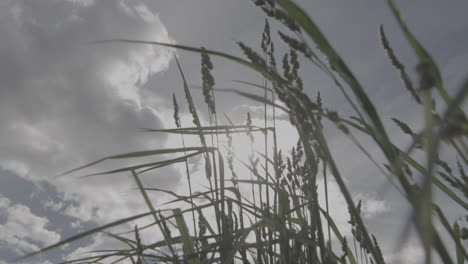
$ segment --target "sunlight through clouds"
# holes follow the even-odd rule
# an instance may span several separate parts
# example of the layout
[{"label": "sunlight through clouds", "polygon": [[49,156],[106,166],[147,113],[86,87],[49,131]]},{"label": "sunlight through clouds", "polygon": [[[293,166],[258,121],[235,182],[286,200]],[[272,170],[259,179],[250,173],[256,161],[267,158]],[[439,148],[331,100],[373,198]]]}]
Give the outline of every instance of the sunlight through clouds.
[{"label": "sunlight through clouds", "polygon": [[[419,243],[397,241],[411,206],[386,179],[392,146],[383,142],[387,133],[392,144],[403,150],[415,137],[404,133],[390,118],[399,117],[416,131],[424,130],[424,108],[413,103],[379,40],[377,25],[384,24],[390,40],[415,85],[418,76],[412,70],[418,59],[405,40],[384,1],[367,6],[362,0],[352,4],[339,4],[337,0],[296,1],[317,21],[327,38],[355,75],[327,79],[335,70],[333,48],[317,47],[332,54],[314,54],[312,64],[298,52],[288,51],[309,45],[315,51],[316,46],[307,40],[296,48],[283,42],[276,30],[287,31],[278,20],[269,19],[272,35],[261,33],[265,21],[261,10],[249,4],[226,0],[184,0],[178,1],[121,0],[0,0],[0,128],[0,175],[0,263],[110,222],[153,210],[163,210],[163,216],[170,216],[174,207],[190,209],[188,177],[194,194],[207,193],[194,198],[195,205],[210,205],[200,210],[215,230],[204,233],[214,248],[224,249],[239,241],[253,260],[265,240],[273,239],[277,252],[289,251],[289,241],[296,257],[317,244],[330,242],[336,255],[340,253],[341,241],[317,210],[317,205],[328,212],[360,261],[364,262],[357,249],[365,250],[360,232],[351,218],[348,203],[360,204],[360,215],[370,234],[376,236],[381,250],[389,263],[419,263],[425,256]],[[422,9],[419,2],[401,2],[408,24],[427,45],[448,81],[451,95],[464,75],[460,70],[466,57],[466,37],[462,36],[468,23],[463,21],[466,4],[450,4],[429,0]],[[227,86],[263,97],[263,91],[251,86],[271,85],[257,72],[214,55],[209,64],[202,54],[202,71],[200,75],[200,54],[139,43],[105,41],[121,39],[163,42],[217,50],[253,61],[269,54],[264,48],[267,37],[275,44],[276,69],[291,83],[279,88],[275,103],[291,110],[264,113],[264,103],[217,90]],[[181,64],[202,126],[231,125],[246,126],[248,112],[254,128],[274,127],[283,165],[275,168],[273,132],[252,131],[215,135],[205,134],[206,147],[220,147],[206,156],[212,157],[207,170],[204,153],[184,160],[185,153],[179,149],[175,153],[137,157],[114,157],[64,176],[60,173],[109,156],[140,151],[195,147],[203,147],[188,106],[181,75],[174,60],[175,54]],[[105,230],[120,235],[123,239],[102,233],[67,244],[30,262],[48,264],[87,256],[86,252],[113,249],[134,249],[137,238],[134,229],[152,224],[156,217],[150,216]],[[367,116],[372,108],[362,102],[363,95],[344,83],[358,78],[364,92],[377,107],[376,114],[383,122],[382,135],[376,121],[362,120],[356,116]],[[171,96],[178,96],[182,128],[190,127],[192,135],[168,134],[159,130],[175,128]],[[203,101],[209,97],[198,83],[210,81],[211,69],[215,80],[216,123]],[[440,203],[451,222],[460,212],[460,207],[435,187],[434,202]],[[154,225],[139,234],[143,244],[148,245],[165,240],[161,226]],[[196,211],[182,215],[190,232],[206,227]],[[308,152],[297,154],[299,133],[289,120],[295,113]],[[260,245],[242,243],[240,225],[249,226],[259,220],[264,227],[250,230],[246,241]],[[181,220],[167,222],[173,239],[185,242],[178,228]],[[352,134],[339,130],[329,114],[336,110]],[[343,86],[362,113],[355,113],[336,85],[340,82]],[[425,173],[411,167],[404,175],[417,182]],[[425,152],[418,149],[410,156],[425,167]],[[221,186],[221,176],[228,200],[216,201],[223,191],[209,190]],[[312,128],[323,128],[326,143],[314,133],[307,133]],[[157,254],[168,253],[169,246],[144,251]],[[163,167],[141,173],[146,163]],[[253,49],[239,49],[232,37]],[[133,178],[127,166],[136,166],[137,179]],[[456,152],[447,158],[455,170]],[[218,201],[227,212],[226,217],[219,214]],[[437,112],[447,105],[437,98]],[[311,98],[311,104],[300,100],[297,95]],[[205,238],[193,236],[198,247]],[[188,247],[178,244],[176,251],[180,253]],[[266,190],[270,191],[269,204],[265,206]],[[320,245],[320,260],[327,249]],[[300,62],[301,80],[295,75]],[[152,204],[142,195],[141,184]],[[319,126],[313,120],[319,116],[323,122]],[[222,231],[223,239],[217,239],[215,234]],[[433,31],[447,26],[447,32]],[[263,229],[273,231],[269,238]],[[317,224],[322,219],[323,233]],[[331,57],[321,63],[322,55]],[[176,163],[162,162],[177,158]],[[273,67],[262,72],[271,74]],[[440,167],[435,163],[434,175]],[[288,106],[277,100],[282,97]],[[120,168],[118,173],[108,172]],[[150,132],[141,128],[158,130]],[[277,258],[276,252],[269,257]]]}]

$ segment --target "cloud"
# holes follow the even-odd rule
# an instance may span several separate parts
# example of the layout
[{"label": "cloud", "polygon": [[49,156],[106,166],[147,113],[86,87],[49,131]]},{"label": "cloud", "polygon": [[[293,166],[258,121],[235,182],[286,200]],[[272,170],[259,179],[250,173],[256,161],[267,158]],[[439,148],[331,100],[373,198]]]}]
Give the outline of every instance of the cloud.
[{"label": "cloud", "polygon": [[417,238],[413,238],[400,245],[398,249],[391,253],[384,254],[384,257],[387,262],[391,264],[404,263],[413,264],[422,263],[425,258],[424,250]]},{"label": "cloud", "polygon": [[[128,250],[133,249],[126,243],[122,242],[122,240],[117,239],[104,233],[99,233],[92,236],[90,242],[75,249],[69,254],[63,256],[64,260],[69,260],[79,259],[85,257],[99,256],[100,255],[107,254],[107,252],[91,252],[97,250]],[[129,240],[135,241],[134,227],[136,226],[140,228],[154,223],[154,218],[148,219],[141,219],[126,225],[115,227],[110,230],[105,231]],[[157,242],[163,240],[163,237],[157,225],[153,225],[149,228],[147,228],[139,232],[140,241],[142,245],[149,245]],[[107,262],[120,259],[123,257],[121,255],[116,257],[111,257],[106,259]],[[150,254],[156,254],[156,251],[151,250],[147,250],[143,253]],[[121,263],[132,263],[128,258]]]},{"label": "cloud", "polygon": [[2,235],[0,238],[0,247],[9,248],[14,249],[19,254],[29,253],[49,244],[58,242],[60,239],[60,234],[54,231],[48,230],[49,220],[38,216],[31,212],[30,208],[22,204],[15,203],[4,197],[0,196],[0,214],[6,219],[0,222],[0,232]]},{"label": "cloud", "polygon": [[53,211],[57,212],[58,211],[64,207],[64,203],[60,201],[58,202],[56,202],[52,200],[48,200],[43,203],[43,205],[45,208],[49,208]]},{"label": "cloud", "polygon": [[[54,264],[51,262],[46,260],[44,261],[38,260],[40,261],[36,260],[35,261],[29,262],[17,262],[20,264]],[[8,264],[7,262],[0,260],[0,264]]]},{"label": "cloud", "polygon": [[380,200],[376,198],[372,195],[368,193],[360,193],[360,194],[356,196],[356,200],[360,200],[362,204],[361,210],[362,214],[365,218],[371,218],[380,214],[385,213],[390,211],[390,205],[389,201],[384,200]]},{"label": "cloud", "polygon": [[[18,1],[1,1],[0,6],[0,34],[4,40],[0,45],[0,123],[3,128],[0,132],[0,167],[35,183],[45,181],[55,186],[63,201],[51,200],[42,202],[44,207],[75,218],[72,227],[80,228],[83,222],[90,221],[101,224],[147,210],[129,175],[115,175],[78,180],[72,176],[53,178],[57,174],[104,156],[146,149],[160,148],[166,139],[164,135],[138,133],[140,127],[162,127],[161,118],[153,99],[142,93],[142,88],[154,75],[167,69],[172,58],[172,50],[153,46],[117,43],[93,44],[93,41],[118,38],[135,39],[148,39],[157,41],[174,42],[154,9],[149,8],[140,0],[117,1],[111,0],[90,1],[86,0],[57,1],[53,0],[37,1],[22,0]],[[22,239],[27,234],[9,234],[5,246],[25,251],[32,251],[61,238],[58,234],[45,229],[48,220],[33,215],[24,205],[15,205],[8,209],[10,222],[1,226],[7,232],[7,227],[14,224],[13,218],[19,222],[15,225],[26,225],[25,221],[34,222],[35,228],[31,234],[33,243]],[[179,179],[169,167],[158,174],[148,174],[145,181],[163,188],[174,185]],[[114,167],[126,166],[128,162],[123,161],[110,165]],[[20,191],[22,186],[10,186]]]},{"label": "cloud", "polygon": [[[80,228],[82,223],[91,220],[101,223],[147,209],[128,175],[111,175],[77,180],[67,177],[55,179],[50,176],[107,155],[143,149],[180,146],[180,136],[136,133],[139,127],[166,127],[170,117],[159,104],[167,102],[153,95],[168,94],[169,89],[154,89],[147,84],[159,85],[158,80],[151,81],[151,77],[167,69],[171,55],[170,51],[150,46],[119,44],[88,44],[95,40],[121,38],[173,41],[155,10],[164,3],[148,2],[149,7],[137,0],[75,0],[57,1],[8,0],[0,2],[0,32],[3,40],[0,45],[0,123],[4,129],[0,130],[0,166],[34,182],[45,180],[55,185],[68,202],[60,206],[58,201],[45,202],[46,207],[54,208],[77,219],[72,226]],[[359,74],[370,80],[382,72],[379,59],[374,55],[384,53],[365,44],[369,40],[377,45],[373,17],[386,19],[381,12],[373,12],[369,18],[367,8],[337,9],[334,3],[331,9],[314,8],[321,22],[337,41],[346,58],[354,59]],[[173,4],[177,10],[189,4],[192,16],[178,16],[171,12],[167,13],[183,38],[210,40],[210,46],[227,43],[210,37],[232,34],[231,28],[222,26],[237,23],[236,36],[250,35],[252,31],[251,22],[258,20],[258,13],[247,14],[251,9],[247,4],[243,12],[232,12],[238,3],[212,0],[209,5],[190,3]],[[367,168],[360,155],[349,155],[357,150],[347,141],[332,135],[330,143],[332,151],[344,162],[339,164],[355,194],[382,182],[368,176],[375,172]],[[148,174],[144,178],[145,183],[158,187],[176,187],[186,192],[186,184],[179,184],[184,168],[175,167]],[[379,197],[363,203],[363,213],[372,217],[384,212],[389,205]],[[284,126],[280,147],[286,151],[295,143],[295,130],[288,125],[287,116],[283,115],[284,122],[278,122],[278,126]],[[379,80],[366,86],[374,93],[384,90],[394,92],[393,83]],[[330,189],[336,197],[339,219],[347,219],[346,205],[339,199],[340,191],[331,184]],[[360,35],[359,50],[348,41],[343,41],[352,31]],[[342,105],[341,97],[332,97],[330,93],[322,93],[329,106]],[[205,16],[221,13],[225,14],[223,20],[213,24],[211,19]],[[225,72],[228,80],[238,72],[217,67],[217,74]],[[194,175],[198,183],[204,183],[201,173],[202,165]],[[262,117],[262,108],[253,109],[253,117]],[[186,67],[187,71],[199,74],[198,67]],[[390,92],[382,94],[385,100],[396,97]],[[199,144],[197,137],[186,141],[194,146]],[[229,96],[225,101],[235,105],[238,101]],[[127,163],[119,162],[109,166],[120,167]],[[459,61],[455,61],[452,68],[459,67]],[[406,113],[407,108],[394,106]],[[426,26],[431,38],[434,33]],[[243,14],[243,20],[234,14]],[[245,112],[239,120],[245,121]],[[357,23],[340,23],[353,20]],[[157,196],[159,202],[165,196]],[[255,148],[262,150],[259,143]],[[248,109],[241,106],[237,110]]]}]

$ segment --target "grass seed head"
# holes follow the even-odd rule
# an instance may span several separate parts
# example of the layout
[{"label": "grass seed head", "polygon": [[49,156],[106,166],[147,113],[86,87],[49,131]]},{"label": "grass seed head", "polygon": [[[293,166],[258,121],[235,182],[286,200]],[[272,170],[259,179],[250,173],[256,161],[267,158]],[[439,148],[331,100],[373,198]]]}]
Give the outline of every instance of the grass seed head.
[{"label": "grass seed head", "polygon": [[179,109],[175,94],[174,92],[173,95],[173,101],[174,113],[173,115],[175,123],[177,128],[180,128],[181,126],[180,118],[179,113]]},{"label": "grass seed head", "polygon": [[[203,93],[205,101],[210,109],[211,113],[216,113],[216,109],[213,96],[213,88],[215,84],[215,80],[211,73],[212,68],[213,70],[213,65],[209,56],[206,52],[202,52],[201,55],[201,65],[202,81]],[[203,47],[202,50],[206,50]]]}]

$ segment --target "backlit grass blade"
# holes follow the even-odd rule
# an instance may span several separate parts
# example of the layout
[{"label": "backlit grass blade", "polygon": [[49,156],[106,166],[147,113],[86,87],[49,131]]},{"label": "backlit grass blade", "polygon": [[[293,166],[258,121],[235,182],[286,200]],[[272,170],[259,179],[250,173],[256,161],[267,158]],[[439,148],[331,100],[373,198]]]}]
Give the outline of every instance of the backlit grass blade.
[{"label": "backlit grass blade", "polygon": [[265,103],[269,105],[282,110],[287,113],[290,111],[282,106],[276,104],[270,100],[258,95],[233,89],[221,89],[217,88],[219,89],[213,89],[217,92],[228,92],[235,93],[242,96],[253,100],[261,103]]},{"label": "backlit grass blade", "polygon": [[167,246],[174,257],[176,257],[175,251],[171,244],[169,243],[170,239],[170,236],[162,226],[160,222],[160,220],[153,206],[151,201],[148,196],[145,189],[142,184],[137,174],[132,169],[131,173],[135,182],[149,209],[151,210],[155,223],[158,223],[159,228],[164,238],[168,244]]},{"label": "backlit grass blade", "polygon": [[137,158],[146,156],[157,155],[167,154],[180,152],[195,151],[202,151],[208,149],[205,147],[202,148],[198,147],[190,147],[186,148],[165,149],[131,152],[123,154],[108,156],[87,164],[71,170],[65,172],[57,176],[63,176],[71,173],[97,164],[107,160],[120,159],[133,158]]},{"label": "backlit grass blade", "polygon": [[[185,131],[191,131],[202,130],[203,132],[208,131],[226,130],[228,129],[232,130],[235,129],[239,129],[248,128],[248,126],[244,125],[235,125],[227,126],[219,125],[217,126],[209,126],[191,127],[187,127],[171,129],[157,129],[143,128],[144,131],[153,132],[160,132],[177,133],[181,133]],[[251,126],[254,127],[256,126]],[[256,127],[259,128],[261,127]]]},{"label": "backlit grass blade", "polygon": [[186,161],[188,158],[196,156],[202,153],[204,153],[208,151],[209,150],[205,151],[198,151],[194,153],[183,156],[173,159],[166,160],[148,163],[132,166],[113,170],[85,175],[81,177],[99,176],[97,175],[113,174],[128,171],[140,169],[154,166],[161,167],[176,164],[174,163],[182,162]]},{"label": "backlit grass blade", "polygon": [[242,229],[239,236],[237,239],[236,243],[233,244],[229,252],[226,257],[223,261],[222,263],[232,263],[234,259],[235,254],[244,246],[245,242],[245,241],[250,233],[256,229],[264,224],[263,220],[260,221],[243,230]]},{"label": "backlit grass blade", "polygon": [[[194,127],[190,127],[174,129],[152,129],[144,128],[144,132],[157,132],[175,134],[181,134],[198,135],[201,129],[204,135],[215,134],[241,133],[245,133],[249,127],[244,125],[238,125],[236,126],[222,126],[202,127],[198,128]],[[263,132],[273,129],[269,127],[265,128],[255,126],[251,126],[251,131],[259,131]]]},{"label": "backlit grass blade", "polygon": [[265,91],[272,92],[274,92],[274,89],[266,87],[265,85],[262,85],[249,82],[240,80],[232,80],[235,82],[244,84],[257,88],[261,89]]},{"label": "backlit grass blade", "polygon": [[201,263],[197,255],[196,254],[195,246],[191,236],[188,230],[187,226],[180,209],[175,209],[173,210],[177,225],[178,229],[180,233],[183,246],[184,254],[184,259],[186,259],[188,264],[199,264]]},{"label": "backlit grass blade", "polygon": [[[199,136],[202,146],[205,147],[207,146],[205,137],[200,128],[201,126],[200,120],[197,111],[196,107],[193,101],[193,99],[186,80],[183,71],[179,62],[177,56],[174,56],[183,82],[184,91],[186,96],[187,101],[189,105],[189,110],[192,115],[193,119],[193,123],[195,124],[199,131]],[[209,180],[211,177],[211,163],[208,154],[205,154],[205,170],[206,176]]]},{"label": "backlit grass blade", "polygon": [[101,43],[118,42],[129,43],[146,44],[163,46],[168,47],[175,48],[187,51],[199,53],[205,53],[211,55],[222,57],[242,65],[252,69],[260,73],[265,77],[273,81],[278,81],[283,83],[287,82],[278,75],[273,73],[267,69],[243,59],[223,52],[206,49],[198,48],[184,45],[180,45],[161,42],[151,41],[134,40],[124,39],[113,39],[109,40],[96,41],[95,43]]},{"label": "backlit grass blade", "polygon": [[[322,213],[330,225],[331,228],[339,242],[342,243],[344,242],[344,238],[343,236],[336,225],[336,224],[334,221],[328,214],[324,209],[320,208],[321,213]],[[351,264],[357,264],[356,260],[353,254],[351,249],[348,246],[347,251],[347,255],[348,259]]]},{"label": "backlit grass blade", "polygon": [[384,263],[380,260],[383,258],[376,249],[375,246],[370,238],[369,234],[357,209],[345,183],[330,152],[330,150],[323,134],[321,130],[315,131],[315,136],[321,147],[321,150],[330,167],[331,171],[340,190],[344,197],[351,215],[355,218],[357,224],[362,232],[364,240],[363,243],[368,246],[374,259],[378,263]]}]

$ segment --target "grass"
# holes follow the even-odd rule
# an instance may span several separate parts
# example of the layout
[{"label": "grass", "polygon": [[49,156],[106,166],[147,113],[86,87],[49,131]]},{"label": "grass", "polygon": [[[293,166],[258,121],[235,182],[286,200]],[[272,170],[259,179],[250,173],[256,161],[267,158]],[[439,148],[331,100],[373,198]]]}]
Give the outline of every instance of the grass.
[{"label": "grass", "polygon": [[[324,128],[324,122],[333,124],[356,144],[364,156],[371,159],[383,175],[390,178],[412,209],[411,221],[424,247],[425,263],[434,263],[438,257],[443,263],[464,263],[468,258],[465,245],[468,237],[468,230],[457,222],[451,224],[433,196],[435,187],[446,196],[450,202],[467,210],[468,178],[465,173],[467,149],[465,143],[468,125],[462,106],[468,93],[468,79],[453,97],[447,93],[437,65],[430,54],[414,36],[403,20],[398,9],[392,0],[386,1],[404,35],[420,62],[418,66],[419,84],[414,84],[386,36],[383,25],[379,30],[383,49],[414,101],[414,108],[424,109],[425,128],[415,133],[411,126],[396,118],[391,120],[413,140],[407,149],[401,149],[391,140],[379,112],[362,85],[313,20],[303,9],[291,0],[258,1],[254,3],[264,11],[266,18],[260,53],[242,42],[237,42],[246,59],[207,49],[165,43],[131,40],[108,40],[138,44],[166,46],[200,54],[202,59],[202,90],[208,110],[209,125],[202,125],[180,62],[175,57],[180,73],[188,107],[193,118],[193,126],[182,127],[177,99],[173,96],[175,129],[146,130],[155,133],[180,134],[183,147],[179,148],[135,152],[107,157],[64,173],[68,174],[110,159],[122,159],[172,154],[179,157],[97,173],[93,175],[125,172],[132,176],[148,208],[148,213],[122,219],[77,235],[26,256],[26,258],[118,225],[146,217],[153,217],[152,225],[134,228],[129,235],[106,234],[128,245],[128,249],[104,251],[95,256],[70,261],[76,263],[99,263],[125,260],[137,263],[385,263],[377,238],[370,233],[361,216],[361,202],[355,203],[338,165],[342,162],[332,155]],[[333,81],[354,111],[355,117],[347,118],[332,110],[325,108],[319,94],[316,98],[309,97],[306,91],[310,84],[304,83],[299,73],[300,63],[310,63]],[[263,104],[264,120],[262,127],[253,124],[249,113],[245,125],[218,125],[218,114],[223,111],[217,107],[215,95],[220,92],[234,93]],[[217,89],[212,71],[214,67],[209,56],[217,56],[242,65],[263,76],[264,82],[260,85],[240,81],[243,85],[258,89],[260,93]],[[144,186],[139,178],[141,173],[180,162],[184,163],[189,188],[187,196]],[[345,237],[330,214],[328,183],[332,177],[348,206],[351,236]],[[287,113],[299,136],[297,144],[288,157],[278,150],[276,119],[277,110]],[[247,161],[240,162],[232,148],[232,136],[243,132],[251,141],[262,140],[264,147],[262,153],[251,150]],[[200,156],[209,188],[201,193],[193,193],[188,159]],[[280,37],[289,50],[282,58],[279,70],[268,19],[275,19],[285,25],[289,32],[279,32]],[[173,197],[174,210],[159,210],[153,204],[147,192],[163,191]],[[357,133],[365,135],[385,157],[384,165],[374,160],[356,138]],[[143,244],[139,236],[149,228],[157,228],[163,239],[150,244]],[[458,161],[444,160],[440,150],[442,144],[457,154]],[[319,176],[324,178],[325,204],[320,204],[317,185]],[[184,137],[188,135],[198,136],[200,143],[199,147],[186,147]],[[416,150],[426,153],[423,161],[419,162],[412,156]],[[446,106],[436,108],[432,101],[436,97],[441,97]],[[237,161],[247,171],[247,175],[241,175],[234,165]],[[418,183],[413,180],[412,171],[417,172],[424,179]],[[240,186],[249,186],[250,194],[243,196]],[[227,146],[223,146],[219,141],[227,141]],[[436,227],[441,222],[442,229]]]}]

